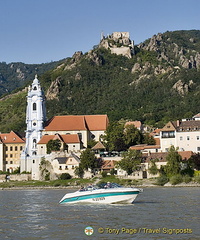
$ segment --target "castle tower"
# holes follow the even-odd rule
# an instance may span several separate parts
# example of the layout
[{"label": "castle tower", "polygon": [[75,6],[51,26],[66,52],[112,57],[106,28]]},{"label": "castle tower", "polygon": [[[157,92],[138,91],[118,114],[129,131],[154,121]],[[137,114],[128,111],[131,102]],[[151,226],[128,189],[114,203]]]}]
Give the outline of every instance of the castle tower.
[{"label": "castle tower", "polygon": [[29,86],[27,98],[26,122],[27,127],[26,130],[26,143],[25,148],[21,156],[21,172],[25,171],[28,172],[32,172],[34,167],[34,164],[38,162],[37,149],[37,144],[40,139],[41,139],[42,133],[46,119],[46,115],[45,100],[44,94],[41,88],[39,80],[37,79],[37,75],[36,75],[31,86]]}]

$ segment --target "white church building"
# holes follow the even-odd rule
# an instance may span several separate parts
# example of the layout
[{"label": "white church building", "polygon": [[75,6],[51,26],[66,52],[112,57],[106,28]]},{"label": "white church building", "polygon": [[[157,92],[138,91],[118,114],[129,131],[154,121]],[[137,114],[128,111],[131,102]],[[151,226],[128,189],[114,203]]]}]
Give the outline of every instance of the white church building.
[{"label": "white church building", "polygon": [[29,86],[27,98],[26,122],[27,127],[26,130],[26,137],[25,135],[26,141],[25,148],[21,155],[21,162],[20,171],[22,172],[26,171],[27,172],[32,172],[32,177],[33,179],[37,179],[39,178],[38,173],[39,175],[39,165],[41,157],[37,153],[37,144],[40,140],[42,136],[42,133],[46,119],[45,97],[39,81],[36,75],[31,86]]},{"label": "white church building", "polygon": [[[58,154],[64,155],[64,157],[73,153],[80,155],[81,150],[87,147],[89,140],[99,141],[101,137],[105,132],[109,123],[107,115],[78,115],[56,116],[53,117],[47,121],[46,119],[45,96],[38,79],[36,75],[31,86],[29,86],[27,98],[26,125],[25,147],[21,154],[20,165],[20,172],[31,172],[33,180],[40,180],[40,171],[39,169],[42,156],[52,164]],[[60,151],[56,153],[46,154],[46,145],[49,140],[53,140],[55,139],[59,139],[61,143]]]}]

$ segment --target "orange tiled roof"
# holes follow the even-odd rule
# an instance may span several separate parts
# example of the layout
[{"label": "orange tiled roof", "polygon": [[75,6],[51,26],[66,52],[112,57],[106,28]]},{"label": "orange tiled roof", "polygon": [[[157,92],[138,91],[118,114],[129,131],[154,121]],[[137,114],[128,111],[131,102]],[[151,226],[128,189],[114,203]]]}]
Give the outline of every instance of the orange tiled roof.
[{"label": "orange tiled roof", "polygon": [[106,130],[106,129],[108,125],[108,119],[107,115],[66,115],[64,116],[56,116],[49,120],[45,128],[46,131],[62,131],[85,130],[91,130],[89,131],[96,130]]},{"label": "orange tiled roof", "polygon": [[103,163],[102,167],[100,168],[105,170],[108,169],[106,170],[113,169],[116,163],[116,161],[112,160],[104,160]]},{"label": "orange tiled roof", "polygon": [[141,128],[142,124],[140,121],[129,121],[125,123],[125,126],[129,125],[133,125],[137,128]]},{"label": "orange tiled roof", "polygon": [[47,144],[50,140],[54,140],[59,139],[65,143],[80,143],[80,140],[78,134],[71,134],[61,135],[58,134],[54,135],[46,135],[42,136],[42,137],[38,143],[39,144]]},{"label": "orange tiled roof", "polygon": [[160,148],[160,145],[153,145],[141,144],[139,145],[135,145],[130,147],[129,149],[133,150],[137,150],[152,149],[156,149]]},{"label": "orange tiled roof", "polygon": [[85,119],[89,130],[91,131],[106,130],[107,127],[109,122],[107,115],[85,115]]},{"label": "orange tiled roof", "polygon": [[77,130],[87,130],[86,124],[85,121],[84,116],[67,115],[65,116],[55,116],[47,122],[47,124],[45,128],[46,131],[59,131],[66,130],[64,131],[70,130],[68,131]]},{"label": "orange tiled roof", "polygon": [[[168,154],[168,152],[159,152],[157,153],[143,154],[143,155],[145,158],[145,162],[148,162],[153,159],[159,159],[159,162],[166,162],[166,158]],[[182,151],[177,153],[182,157],[182,160],[188,160],[193,154],[193,152],[191,151]]]},{"label": "orange tiled roof", "polygon": [[13,131],[9,132],[11,133],[6,133],[0,134],[0,138],[3,143],[24,143],[25,141],[18,135]]}]

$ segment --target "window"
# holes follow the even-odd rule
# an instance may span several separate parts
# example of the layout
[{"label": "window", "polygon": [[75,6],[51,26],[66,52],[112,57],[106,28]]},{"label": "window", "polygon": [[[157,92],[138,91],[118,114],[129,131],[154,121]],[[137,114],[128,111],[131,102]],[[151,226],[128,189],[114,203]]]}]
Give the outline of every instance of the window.
[{"label": "window", "polygon": [[191,137],[187,136],[187,140],[190,140],[190,138]]},{"label": "window", "polygon": [[183,139],[183,137],[181,135],[180,138],[181,142]]},{"label": "window", "polygon": [[11,145],[10,150],[11,151],[13,151],[13,147]]},{"label": "window", "polygon": [[10,164],[13,164],[13,161],[10,161]]},{"label": "window", "polygon": [[10,158],[14,157],[13,156],[13,154],[10,154]]},{"label": "window", "polygon": [[24,147],[20,146],[20,150],[23,150],[23,148]]},{"label": "window", "polygon": [[197,138],[198,141],[200,139],[198,135]]},{"label": "window", "polygon": [[15,145],[15,151],[19,150],[18,149],[17,145],[16,147]]},{"label": "window", "polygon": [[6,145],[6,151],[8,151],[8,147]]},{"label": "window", "polygon": [[200,151],[200,147],[197,147],[197,151],[199,152]]},{"label": "window", "polygon": [[36,111],[36,103],[33,103],[33,110]]},{"label": "window", "polygon": [[35,160],[33,160],[33,165],[35,162]]},{"label": "window", "polygon": [[66,171],[68,168],[68,166],[65,166]]},{"label": "window", "polygon": [[37,89],[36,85],[33,89],[33,90],[37,90]]},{"label": "window", "polygon": [[59,170],[62,170],[62,166],[59,166]]},{"label": "window", "polygon": [[174,138],[175,136],[175,132],[173,131],[163,131],[162,134],[162,138]]},{"label": "window", "polygon": [[36,139],[33,139],[33,147],[35,150],[36,146],[36,141],[37,143]]}]

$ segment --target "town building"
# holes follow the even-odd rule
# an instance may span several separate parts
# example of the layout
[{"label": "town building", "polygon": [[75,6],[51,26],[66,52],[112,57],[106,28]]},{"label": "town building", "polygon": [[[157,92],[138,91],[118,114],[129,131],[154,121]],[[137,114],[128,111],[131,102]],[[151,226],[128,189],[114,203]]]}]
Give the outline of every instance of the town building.
[{"label": "town building", "polygon": [[21,152],[25,145],[25,143],[24,139],[15,132],[13,131],[9,132],[11,133],[1,133],[0,136],[0,171],[7,172],[11,173],[19,168],[20,162],[20,156]]},{"label": "town building", "polygon": [[173,145],[174,147],[179,149],[179,151],[191,151],[195,153],[200,153],[200,120],[197,120],[194,118],[190,119],[183,119],[182,121],[176,120],[178,121],[172,121],[168,122],[161,130],[160,133],[160,141],[161,151],[166,152]]}]

